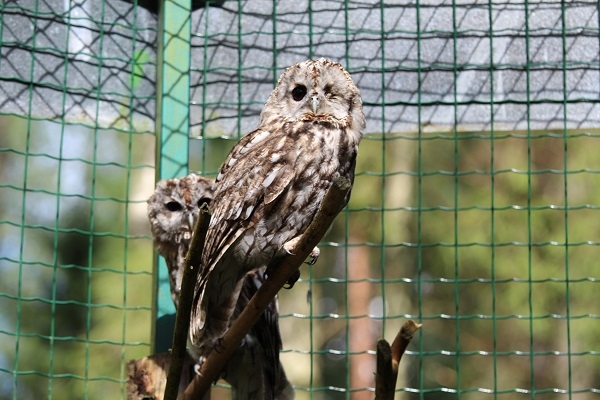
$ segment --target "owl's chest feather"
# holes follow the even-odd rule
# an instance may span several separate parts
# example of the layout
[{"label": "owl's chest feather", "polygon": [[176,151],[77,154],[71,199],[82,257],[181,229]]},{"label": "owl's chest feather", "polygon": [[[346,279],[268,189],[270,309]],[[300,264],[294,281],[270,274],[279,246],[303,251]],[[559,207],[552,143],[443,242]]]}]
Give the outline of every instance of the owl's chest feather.
[{"label": "owl's chest feather", "polygon": [[262,204],[261,218],[239,238],[234,250],[238,260],[256,267],[268,263],[272,258],[283,254],[284,243],[302,234],[313,220],[332,181],[341,175],[352,179],[356,146],[352,146],[340,131],[332,132],[321,126],[313,126],[309,132],[295,132],[285,141],[280,141],[281,146],[275,146],[270,158],[294,167],[287,173],[293,174],[285,190],[270,205]]}]

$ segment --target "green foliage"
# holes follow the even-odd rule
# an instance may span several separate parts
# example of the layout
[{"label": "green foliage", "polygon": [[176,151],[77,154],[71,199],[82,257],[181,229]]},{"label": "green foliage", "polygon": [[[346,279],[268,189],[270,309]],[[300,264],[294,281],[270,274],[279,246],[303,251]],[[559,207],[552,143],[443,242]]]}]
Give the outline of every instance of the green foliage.
[{"label": "green foliage", "polygon": [[141,80],[144,76],[144,69],[143,71],[144,65],[148,62],[149,56],[148,51],[144,49],[139,50],[135,50],[133,54],[133,59],[132,57],[133,64],[132,79],[131,86],[134,91],[139,85]]},{"label": "green foliage", "polygon": [[[440,399],[458,397],[441,388],[477,393],[477,388],[511,392],[516,388],[539,390],[557,387],[566,390],[586,390],[600,379],[598,358],[589,352],[600,346],[596,331],[600,323],[593,300],[599,284],[594,261],[597,250],[598,227],[593,223],[600,193],[598,160],[593,155],[599,139],[593,135],[573,134],[561,135],[533,132],[529,137],[518,134],[499,135],[477,134],[415,138],[407,137],[384,140],[370,135],[361,144],[355,184],[348,213],[338,218],[327,238],[339,246],[361,246],[368,249],[371,302],[384,295],[382,335],[391,340],[407,314],[425,325],[409,350],[417,352],[403,360],[404,376],[400,378],[400,387],[425,388],[425,398]],[[327,318],[321,307],[334,314],[355,316],[347,300],[359,294],[349,279],[349,271],[360,267],[358,260],[348,257],[345,272],[339,270],[346,250],[338,247],[338,251],[323,249],[323,255],[311,275],[315,305],[313,325],[314,349],[348,349],[348,323],[342,318]],[[326,353],[315,356],[322,372],[320,383],[344,387],[354,357]],[[378,323],[366,320],[361,331],[349,335],[366,334]],[[329,393],[322,398],[345,398],[345,393]],[[284,292],[281,309],[289,307]],[[418,398],[405,391],[403,398]],[[331,276],[340,281],[328,282]]]},{"label": "green foliage", "polygon": [[[593,222],[598,212],[600,162],[594,154],[598,139],[595,135],[535,133],[490,136],[486,134],[427,137],[367,137],[361,145],[355,185],[348,210],[342,213],[321,246],[322,255],[316,268],[302,270],[303,279],[292,291],[281,293],[282,327],[285,348],[297,350],[282,355],[291,380],[303,388],[312,384],[306,372],[315,367],[314,385],[348,386],[347,374],[356,356],[344,354],[353,335],[347,315],[357,318],[372,335],[392,339],[405,316],[425,323],[403,363],[400,386],[425,388],[424,398],[456,398],[454,394],[440,392],[443,387],[474,394],[478,387],[507,392],[517,387],[538,390],[552,388],[584,390],[600,380],[598,357],[590,352],[600,346],[594,298],[598,289],[596,266],[598,227]],[[123,397],[126,360],[150,354],[152,259],[144,202],[153,188],[152,156],[155,137],[2,117],[0,144],[1,185],[0,230],[2,279],[0,283],[0,398],[10,398],[16,381],[18,398],[71,398],[72,393],[85,393],[86,399]],[[190,168],[214,175],[234,141],[218,139],[192,142]],[[363,290],[369,290],[368,316],[356,315],[348,303]],[[360,265],[352,249],[362,251],[369,261],[365,272]],[[328,393],[326,398],[345,398],[345,393]],[[307,304],[302,302],[309,287],[312,293]],[[291,313],[310,315],[310,318],[292,318]]]},{"label": "green foliage", "polygon": [[[422,350],[433,353],[433,357],[423,356],[423,367],[430,387],[456,387],[464,390],[483,387],[505,390],[516,387],[539,389],[558,387],[563,389],[588,387],[599,380],[597,357],[589,357],[585,352],[598,347],[600,342],[595,332],[599,323],[590,299],[598,288],[594,259],[597,228],[592,221],[600,191],[597,181],[600,177],[593,170],[598,162],[590,158],[598,139],[591,135],[553,135],[532,133],[529,137],[472,135],[468,137],[441,138],[422,143],[420,200],[422,211],[413,215],[422,232],[411,241],[421,245],[420,262],[413,266],[421,277],[422,298],[415,299],[424,319]],[[460,353],[441,357],[439,350]],[[568,382],[569,370],[578,372]],[[448,366],[455,372],[446,374]]]},{"label": "green foliage", "polygon": [[[147,231],[144,200],[151,189],[154,171],[142,164],[151,157],[153,138],[149,134],[145,143],[146,152],[130,158],[127,150],[133,151],[129,134],[91,129],[48,122],[38,122],[12,117],[1,117],[0,125],[4,133],[0,139],[0,168],[2,175],[0,213],[0,268],[3,272],[0,284],[0,383],[0,398],[38,399],[43,398],[123,398],[125,376],[124,365],[126,361],[149,353],[152,287],[152,260],[151,243],[144,235]],[[142,184],[140,171],[146,171],[147,188]]]}]

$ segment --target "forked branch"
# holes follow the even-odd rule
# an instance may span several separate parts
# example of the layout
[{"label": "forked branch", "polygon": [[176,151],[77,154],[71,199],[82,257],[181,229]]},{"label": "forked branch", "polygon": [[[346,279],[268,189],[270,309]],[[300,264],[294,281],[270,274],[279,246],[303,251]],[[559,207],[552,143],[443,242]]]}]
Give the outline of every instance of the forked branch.
[{"label": "forked branch", "polygon": [[384,339],[380,339],[377,343],[377,362],[375,400],[393,400],[394,396],[397,379],[399,363],[408,345],[412,339],[415,333],[422,325],[415,322],[409,319],[402,327],[390,347],[389,343]]}]

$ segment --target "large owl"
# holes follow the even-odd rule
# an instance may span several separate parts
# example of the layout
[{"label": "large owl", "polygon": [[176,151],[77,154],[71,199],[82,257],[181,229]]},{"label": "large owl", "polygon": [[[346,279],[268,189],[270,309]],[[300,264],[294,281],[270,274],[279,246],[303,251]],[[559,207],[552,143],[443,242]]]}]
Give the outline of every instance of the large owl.
[{"label": "large owl", "polygon": [[357,150],[365,125],[361,96],[350,76],[339,63],[322,58],[299,63],[285,69],[262,111],[258,128],[241,139],[232,149],[221,168],[215,183],[214,201],[211,206],[212,215],[202,258],[202,269],[196,284],[190,330],[191,343],[197,348],[212,347],[228,327],[246,273],[271,262],[293,249],[293,243],[302,235],[314,218],[326,193],[336,178],[343,177],[353,182]]},{"label": "large owl", "polygon": [[189,248],[196,221],[199,215],[200,207],[203,203],[210,203],[213,197],[213,181],[195,174],[191,174],[185,177],[159,181],[155,191],[147,201],[148,208],[147,210],[154,242],[158,251],[165,259],[169,272],[171,296],[177,308],[183,275],[184,260]]}]

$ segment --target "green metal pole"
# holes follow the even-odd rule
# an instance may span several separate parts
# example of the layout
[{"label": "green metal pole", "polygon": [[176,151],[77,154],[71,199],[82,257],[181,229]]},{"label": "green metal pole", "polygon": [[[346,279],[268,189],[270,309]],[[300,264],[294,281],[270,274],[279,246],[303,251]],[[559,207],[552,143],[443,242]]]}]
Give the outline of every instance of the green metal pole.
[{"label": "green metal pole", "polygon": [[[157,180],[186,175],[188,171],[189,107],[190,99],[190,74],[191,0],[163,0],[159,12],[159,21],[157,73],[156,166],[156,176]],[[155,315],[152,335],[155,352],[167,351],[171,344],[175,310],[170,295],[168,272],[164,259],[160,257],[155,260]]]}]

